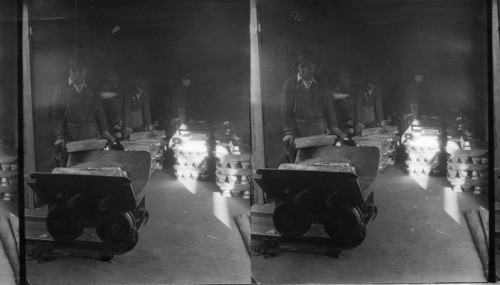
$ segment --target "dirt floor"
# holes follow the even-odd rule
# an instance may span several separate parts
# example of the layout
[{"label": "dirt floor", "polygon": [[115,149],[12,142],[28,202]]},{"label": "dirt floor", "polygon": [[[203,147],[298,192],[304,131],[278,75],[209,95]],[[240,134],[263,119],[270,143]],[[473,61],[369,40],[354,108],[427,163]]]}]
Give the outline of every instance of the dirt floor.
[{"label": "dirt floor", "polygon": [[341,259],[314,254],[278,251],[278,256],[265,259],[263,256],[252,257],[252,273],[256,280],[262,284],[281,283],[426,283],[441,282],[486,282],[481,263],[463,214],[463,210],[472,209],[487,208],[487,195],[475,195],[471,193],[454,193],[444,177],[410,176],[396,167],[391,167],[384,174],[380,175],[374,185],[375,200],[379,213],[368,229],[366,238],[360,246],[352,250],[344,252]]},{"label": "dirt floor", "polygon": [[222,198],[218,192],[214,182],[178,181],[167,173],[159,172],[150,180],[146,197],[146,204],[150,214],[150,219],[140,233],[139,243],[131,252],[115,257],[112,262],[101,262],[89,259],[67,257],[41,263],[34,260],[27,262],[27,276],[31,284],[120,284],[173,283],[177,284],[210,283],[214,284],[231,283],[250,283],[250,259],[233,217],[237,214],[249,213],[249,201],[241,198]]}]

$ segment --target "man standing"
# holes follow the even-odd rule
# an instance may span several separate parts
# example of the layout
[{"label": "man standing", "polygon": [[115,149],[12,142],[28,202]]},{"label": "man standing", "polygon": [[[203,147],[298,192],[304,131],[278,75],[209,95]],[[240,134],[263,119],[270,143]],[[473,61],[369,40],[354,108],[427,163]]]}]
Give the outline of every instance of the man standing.
[{"label": "man standing", "polygon": [[69,65],[70,78],[57,84],[53,98],[52,107],[52,113],[54,125],[55,137],[55,145],[58,149],[57,161],[58,165],[62,167],[66,165],[67,155],[65,151],[65,146],[67,142],[96,138],[99,131],[104,138],[114,142],[114,138],[109,133],[100,95],[88,86],[85,81],[85,77],[87,69],[83,63],[72,60]]},{"label": "man standing", "polygon": [[307,50],[302,50],[297,59],[298,69],[298,74],[286,80],[284,83],[281,96],[281,114],[283,129],[283,142],[293,146],[294,138],[316,135],[321,135],[326,133],[325,118],[331,133],[343,137],[345,136],[338,128],[330,92],[327,84],[314,76],[314,72],[316,63],[311,53]]},{"label": "man standing", "polygon": [[[186,123],[187,120],[186,115],[186,111],[188,96],[190,90],[189,89],[191,85],[191,79],[189,75],[184,75],[182,79],[182,85],[178,86],[174,92],[172,97],[170,106],[171,110],[170,112],[174,121],[178,121],[181,123]],[[175,125],[179,123],[175,123]]]},{"label": "man standing", "polygon": [[334,88],[333,93],[333,98],[334,108],[336,116],[338,123],[341,128],[352,128],[354,97],[356,89],[351,84],[351,74],[342,68],[339,73],[337,83]]},{"label": "man standing", "polygon": [[128,137],[133,132],[138,132],[151,130],[152,126],[151,125],[150,97],[145,80],[139,77],[134,80],[134,86],[125,94],[123,108],[123,115],[124,137]]},{"label": "man standing", "polygon": [[366,77],[366,82],[364,86],[356,90],[355,98],[354,119],[355,129],[358,134],[363,129],[376,127],[381,125],[383,120],[383,116],[382,101],[381,90],[378,85],[378,79],[376,75],[372,74],[368,74]]},{"label": "man standing", "polygon": [[422,83],[424,78],[423,73],[420,69],[416,69],[414,73],[414,78],[407,87],[404,94],[402,102],[402,107],[404,123],[404,131],[415,119],[419,119],[422,105]]}]

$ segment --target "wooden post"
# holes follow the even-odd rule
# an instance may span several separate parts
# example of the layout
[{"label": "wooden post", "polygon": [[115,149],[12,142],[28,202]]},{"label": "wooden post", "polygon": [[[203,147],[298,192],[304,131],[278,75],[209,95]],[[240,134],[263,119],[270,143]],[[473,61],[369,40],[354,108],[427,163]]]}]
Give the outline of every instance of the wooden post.
[{"label": "wooden post", "polygon": [[[261,90],[260,73],[259,40],[259,26],[257,12],[257,0],[250,0],[250,71],[251,75],[250,80],[251,123],[252,145],[252,166],[254,170],[265,167],[264,144],[263,122]],[[253,182],[253,194],[252,198],[253,204],[264,204],[264,197],[262,189]]]},{"label": "wooden post", "polygon": [[[498,8],[498,4],[497,0],[492,0],[492,15],[491,13],[492,20],[492,39],[493,83],[494,117],[494,124],[495,134],[493,138],[492,138],[495,142],[495,166],[497,169],[500,165],[500,150],[498,142],[498,136],[500,135],[498,132],[498,128],[500,125],[500,45],[499,29]],[[495,183],[495,201],[500,202],[500,187],[499,183]]]},{"label": "wooden post", "polygon": [[26,183],[26,179],[31,173],[35,171],[35,153],[34,132],[33,111],[31,81],[31,56],[30,37],[29,0],[23,0],[22,23],[22,47],[23,87],[23,125],[24,167],[24,191],[25,207],[32,209],[35,207],[35,198],[33,192]]}]

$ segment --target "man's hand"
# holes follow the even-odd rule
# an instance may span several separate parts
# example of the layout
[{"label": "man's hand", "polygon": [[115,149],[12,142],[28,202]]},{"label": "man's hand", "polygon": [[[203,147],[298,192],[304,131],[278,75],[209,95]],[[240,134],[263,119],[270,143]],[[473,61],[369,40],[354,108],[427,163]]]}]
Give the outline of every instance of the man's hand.
[{"label": "man's hand", "polygon": [[115,138],[107,131],[106,131],[102,133],[103,138],[104,138],[112,142],[116,141],[115,140]]},{"label": "man's hand", "polygon": [[62,147],[63,148],[65,147],[66,141],[63,139],[57,139],[54,144],[56,146]]},{"label": "man's hand", "polygon": [[153,129],[153,124],[149,124],[149,125],[144,126],[144,131],[152,131]]},{"label": "man's hand", "polygon": [[332,133],[335,135],[339,136],[340,138],[344,138],[348,136],[345,134],[341,131],[340,131],[338,127],[334,127],[332,130]]},{"label": "man's hand", "polygon": [[123,136],[124,138],[128,138],[133,131],[131,128],[127,127],[126,126],[123,130]]},{"label": "man's hand", "polygon": [[294,144],[294,136],[289,134],[290,135],[285,135],[283,139],[284,144],[285,143],[289,143],[287,144],[292,145]]},{"label": "man's hand", "polygon": [[355,131],[356,133],[360,133],[365,127],[362,123],[357,123],[355,127]]}]

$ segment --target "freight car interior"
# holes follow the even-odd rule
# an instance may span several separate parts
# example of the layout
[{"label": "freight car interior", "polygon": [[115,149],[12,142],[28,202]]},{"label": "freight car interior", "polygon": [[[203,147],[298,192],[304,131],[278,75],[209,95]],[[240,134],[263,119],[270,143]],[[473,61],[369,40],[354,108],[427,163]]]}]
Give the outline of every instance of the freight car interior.
[{"label": "freight car interior", "polygon": [[[229,127],[241,144],[242,152],[249,139],[249,85],[248,24],[249,6],[247,1],[170,1],[160,3],[156,1],[56,1],[31,1],[31,97],[25,98],[33,103],[33,109],[25,109],[25,120],[36,122],[31,134],[29,130],[24,134],[29,142],[27,151],[33,153],[34,159],[27,169],[31,172],[50,172],[55,168],[51,111],[51,101],[56,83],[68,79],[67,63],[73,55],[88,65],[87,84],[100,87],[112,77],[118,78],[120,87],[126,89],[133,78],[139,76],[146,79],[151,99],[152,122],[161,128],[165,117],[165,108],[174,91],[187,75],[192,82],[187,100],[187,108],[198,123],[189,124],[216,129],[209,133],[176,132],[176,140],[170,141],[178,166],[155,170],[146,187],[146,208],[149,212],[149,221],[140,231],[138,244],[128,253],[117,256],[109,263],[67,256],[44,262],[36,248],[28,254],[27,278],[37,284],[55,284],[54,275],[61,284],[66,284],[72,280],[85,280],[91,283],[103,282],[118,283],[250,283],[250,259],[234,217],[249,213],[249,199],[242,197],[243,192],[226,191],[223,197],[221,187],[229,185],[225,180],[216,185],[214,173],[205,182],[192,168],[206,169],[206,162],[199,161],[193,166],[195,154],[209,155],[213,149],[206,149],[205,141],[215,144],[226,138],[226,131]],[[35,238],[49,238],[43,222],[48,211],[45,203],[28,189],[25,197],[27,221],[27,236],[41,231]],[[153,159],[169,143],[168,139],[174,134],[170,132],[167,139],[157,137],[121,143],[126,150],[149,150]],[[186,136],[203,140],[205,145],[184,143]],[[228,152],[236,148],[225,141],[218,149]],[[216,159],[212,157],[211,166],[214,171]],[[240,168],[248,161],[239,159]],[[159,168],[162,163],[153,163],[153,167]]]},{"label": "freight car interior", "polygon": [[[325,256],[325,247],[307,247],[298,242],[293,243],[276,233],[274,210],[278,209],[262,191],[255,191],[251,217],[268,215],[268,227],[252,228],[252,241],[257,240],[254,255],[267,245],[259,242],[262,236],[278,236],[282,242],[277,251],[275,244],[269,242],[266,255],[252,257],[252,272],[255,279],[262,283],[308,283],[425,282],[486,282],[487,253],[476,249],[475,236],[471,232],[465,214],[466,210],[488,210],[488,191],[493,191],[492,187],[486,187],[488,177],[487,142],[487,8],[485,2],[461,1],[362,1],[267,1],[259,2],[258,17],[260,26],[259,41],[261,71],[265,168],[276,168],[286,161],[285,147],[281,140],[280,96],[284,80],[297,74],[296,57],[301,48],[307,48],[320,59],[315,72],[334,85],[347,71],[353,85],[362,84],[366,72],[377,73],[382,94],[384,118],[393,120],[389,124],[398,127],[398,114],[405,88],[412,79],[416,69],[423,69],[428,112],[449,123],[448,127],[440,127],[442,131],[446,130],[449,143],[439,150],[439,129],[422,125],[410,129],[421,133],[412,135],[414,139],[400,141],[400,150],[410,156],[389,167],[380,173],[372,187],[378,215],[366,231],[366,238],[359,247],[343,252],[343,258],[339,259]],[[392,163],[385,152],[390,135],[381,133],[353,138],[360,145],[377,145],[382,149],[382,161]],[[466,156],[473,153],[485,179],[480,182],[477,171],[474,175],[474,187],[470,187],[469,166],[460,165],[459,152],[465,163],[474,163]],[[321,236],[322,225],[315,229],[314,222],[312,228],[300,238]],[[472,120],[466,128],[472,131],[464,136],[457,126],[465,122],[465,118]],[[439,152],[448,153],[449,157],[436,158]],[[471,139],[470,147],[459,141]],[[464,120],[460,122],[455,119],[461,116]],[[425,139],[417,139],[421,134]]]}]

